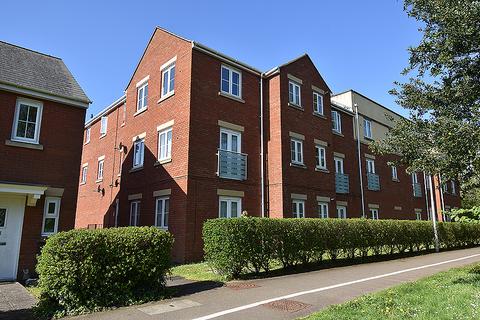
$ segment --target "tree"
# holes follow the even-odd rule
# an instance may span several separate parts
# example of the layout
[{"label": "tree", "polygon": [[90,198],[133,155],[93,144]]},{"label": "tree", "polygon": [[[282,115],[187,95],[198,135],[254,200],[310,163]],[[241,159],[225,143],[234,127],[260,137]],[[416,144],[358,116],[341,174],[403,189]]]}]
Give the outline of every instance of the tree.
[{"label": "tree", "polygon": [[424,26],[418,30],[424,34],[418,46],[409,48],[409,64],[401,74],[411,76],[406,83],[395,82],[395,88],[391,91],[399,105],[409,110],[409,119],[402,119],[396,122],[394,128],[388,133],[386,138],[373,144],[372,149],[379,154],[402,154],[401,161],[409,171],[422,171],[433,174],[442,174],[443,179],[459,179],[463,185],[472,186],[478,185],[480,164],[480,1],[468,0],[405,0],[404,9],[409,16],[420,22]]}]

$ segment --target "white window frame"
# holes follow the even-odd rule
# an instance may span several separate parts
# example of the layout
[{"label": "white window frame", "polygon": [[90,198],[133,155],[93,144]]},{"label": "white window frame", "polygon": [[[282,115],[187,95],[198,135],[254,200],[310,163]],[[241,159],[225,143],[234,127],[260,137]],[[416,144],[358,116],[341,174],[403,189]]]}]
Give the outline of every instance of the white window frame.
[{"label": "white window frame", "polygon": [[[346,219],[347,217],[347,206],[342,205],[338,205],[336,206],[337,218],[342,219]],[[340,213],[343,211],[343,214]]]},{"label": "white window frame", "polygon": [[5,229],[7,226],[8,212],[8,208],[4,207],[0,207],[0,209],[4,209],[5,211],[4,225],[2,227],[0,224],[0,230]]},{"label": "white window frame", "polygon": [[100,138],[103,137],[107,134],[108,124],[108,116],[102,116],[100,122]]},{"label": "white window frame", "polygon": [[319,145],[315,145],[316,157],[316,168],[319,169],[323,170],[327,170],[326,153],[326,148],[323,146]]},{"label": "white window frame", "polygon": [[323,95],[315,91],[313,91],[313,103],[314,113],[321,115],[325,114],[324,113],[324,104]]},{"label": "white window frame", "polygon": [[137,113],[142,111],[148,108],[148,80],[143,83],[137,87],[137,98],[136,111]]},{"label": "white window frame", "polygon": [[296,199],[292,199],[292,214],[293,218],[305,218],[305,200]]},{"label": "white window frame", "polygon": [[367,119],[363,119],[363,125],[364,137],[368,139],[373,139],[372,130],[372,124],[371,120]]},{"label": "white window frame", "polygon": [[291,139],[290,143],[291,149],[291,163],[294,164],[300,165],[304,165],[303,146],[303,141],[298,139],[292,138]]},{"label": "white window frame", "polygon": [[[231,152],[234,152],[241,153],[242,147],[242,134],[241,132],[228,129],[224,128],[220,128],[219,145],[219,149]],[[228,135],[227,136],[227,145],[226,149],[222,147],[222,134]],[[234,135],[237,139],[237,149],[235,152],[233,149],[233,137]]]},{"label": "white window frame", "polygon": [[375,163],[374,159],[371,159],[367,158],[366,161],[366,169],[367,173],[374,174],[376,173],[375,167]]},{"label": "white window frame", "polygon": [[82,166],[81,175],[81,184],[85,184],[87,182],[88,170],[88,163]]},{"label": "white window frame", "polygon": [[[60,212],[61,198],[57,197],[46,197],[45,200],[43,217],[42,222],[42,229],[41,235],[44,236],[48,236],[54,234],[56,234],[58,231],[59,216]],[[54,231],[52,232],[45,232],[45,224],[47,219],[55,219],[54,227]],[[48,212],[50,202],[51,203],[55,203],[55,212],[52,214]]]},{"label": "white window frame", "polygon": [[91,134],[91,127],[90,127],[86,129],[85,132],[85,140],[84,144],[88,144],[90,142]]},{"label": "white window frame", "polygon": [[396,166],[391,166],[391,170],[392,180],[398,181],[398,171]]},{"label": "white window frame", "polygon": [[97,181],[101,181],[103,180],[104,168],[105,157],[103,156],[98,158],[97,167]]},{"label": "white window frame", "polygon": [[[14,122],[12,127],[12,131],[11,140],[15,141],[28,143],[35,144],[39,144],[39,139],[42,119],[43,107],[43,103],[39,101],[23,98],[17,98],[15,110]],[[37,108],[37,112],[35,120],[35,128],[34,137],[30,138],[19,136],[17,136],[18,122],[19,124],[20,108],[22,104],[29,107]],[[33,123],[27,119],[26,123]],[[28,119],[28,113],[27,116]]]},{"label": "white window frame", "polygon": [[[231,208],[233,203],[235,202],[237,204],[237,208],[238,212],[237,213],[237,217],[240,217],[242,212],[242,199],[241,197],[223,196],[219,196],[218,205],[219,206],[218,211],[219,218],[228,218],[232,218],[232,212]],[[227,206],[227,210],[226,215],[225,217],[222,217],[221,212],[221,210],[222,202],[226,202]]]},{"label": "white window frame", "polygon": [[369,211],[371,219],[376,220],[380,219],[379,218],[379,209],[375,208],[369,208]]},{"label": "white window frame", "polygon": [[416,219],[417,220],[422,220],[422,212],[420,211],[415,211]]},{"label": "white window frame", "polygon": [[[301,107],[301,85],[298,83],[292,80],[289,80],[289,86],[288,90],[289,98],[289,103],[299,107]],[[298,97],[296,94],[296,90],[294,89],[298,89]]]},{"label": "white window frame", "polygon": [[[162,83],[161,90],[161,98],[166,98],[164,97],[170,96],[174,94],[175,78],[176,66],[176,62],[173,62],[168,65],[162,69],[161,74],[161,79]],[[165,81],[165,75],[168,77],[167,81]],[[166,93],[165,91],[166,88]]]},{"label": "white window frame", "polygon": [[320,201],[319,202],[318,200],[317,205],[318,210],[319,218],[327,218],[329,217],[328,210],[328,202]]},{"label": "white window frame", "polygon": [[344,174],[344,159],[340,157],[334,157],[335,173],[342,174]]},{"label": "white window frame", "polygon": [[[225,94],[241,99],[242,95],[242,73],[241,71],[230,66],[225,65],[221,65],[220,82],[220,91]],[[238,95],[234,94],[233,91],[233,75],[234,73],[238,74],[239,81],[238,86]],[[228,71],[229,76],[228,81],[228,91],[223,90],[223,71],[224,69]]]},{"label": "white window frame", "polygon": [[[144,163],[144,159],[145,139],[143,138],[134,141],[133,148],[133,153],[132,168],[139,168],[143,167]],[[139,147],[139,152],[137,155],[136,149],[137,151],[137,147]]]},{"label": "white window frame", "polygon": [[[133,200],[131,201],[130,202],[130,206],[129,225],[132,226],[138,226],[139,224],[139,218],[141,205],[141,201],[139,200]],[[134,211],[135,208],[135,213]],[[133,217],[133,221],[132,220]]]},{"label": "white window frame", "polygon": [[454,181],[450,181],[451,187],[451,191],[452,195],[456,195],[456,186]]},{"label": "white window frame", "polygon": [[[169,127],[158,131],[158,153],[157,157],[159,161],[166,161],[171,160],[172,155],[172,151],[173,135],[172,127]],[[165,146],[162,146],[161,141],[162,141],[161,137],[164,136]],[[169,135],[170,136],[170,140],[168,140]]]},{"label": "white window frame", "polygon": [[342,125],[340,112],[335,110],[332,110],[331,113],[333,126],[332,124],[332,130],[336,133],[341,134],[342,132]]},{"label": "white window frame", "polygon": [[[170,207],[170,196],[163,196],[161,197],[157,197],[155,200],[155,226],[164,229],[168,229],[168,222]],[[168,201],[168,207],[166,210],[166,205],[165,205]],[[161,206],[162,211],[158,211]],[[160,217],[160,224],[158,223],[159,219]],[[159,206],[160,202],[163,205]]]},{"label": "white window frame", "polygon": [[418,184],[418,176],[416,172],[414,172],[411,174],[412,180],[412,184]]}]

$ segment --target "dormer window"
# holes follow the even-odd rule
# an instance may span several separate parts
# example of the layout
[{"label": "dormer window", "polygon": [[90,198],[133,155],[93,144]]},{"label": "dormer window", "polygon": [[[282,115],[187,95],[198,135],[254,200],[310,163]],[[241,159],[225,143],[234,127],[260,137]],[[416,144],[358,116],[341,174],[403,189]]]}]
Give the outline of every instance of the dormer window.
[{"label": "dormer window", "polygon": [[231,67],[222,64],[221,69],[221,92],[226,94],[231,95],[237,98],[241,98],[242,92],[241,93],[242,81],[242,76],[240,71]]},{"label": "dormer window", "polygon": [[41,122],[43,105],[41,102],[23,98],[18,98],[16,104],[15,117],[12,134],[12,140],[23,142],[38,144],[39,142],[40,126]]}]

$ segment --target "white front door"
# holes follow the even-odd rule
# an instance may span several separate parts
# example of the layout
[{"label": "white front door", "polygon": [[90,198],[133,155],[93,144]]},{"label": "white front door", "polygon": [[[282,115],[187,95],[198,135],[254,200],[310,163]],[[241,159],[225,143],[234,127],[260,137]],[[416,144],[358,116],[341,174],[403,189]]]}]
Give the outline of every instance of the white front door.
[{"label": "white front door", "polygon": [[18,264],[20,244],[22,229],[24,212],[25,200],[25,196],[8,196],[0,195],[0,280],[12,280],[16,279]]}]

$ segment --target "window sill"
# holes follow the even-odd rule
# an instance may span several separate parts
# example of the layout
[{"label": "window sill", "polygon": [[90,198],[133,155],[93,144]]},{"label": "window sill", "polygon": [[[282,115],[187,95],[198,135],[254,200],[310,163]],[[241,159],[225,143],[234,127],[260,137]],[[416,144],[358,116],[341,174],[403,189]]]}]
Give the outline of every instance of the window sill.
[{"label": "window sill", "polygon": [[395,182],[400,182],[400,180],[395,178],[392,178],[392,181]]},{"label": "window sill", "polygon": [[140,167],[132,167],[129,171],[129,173],[131,173],[143,170],[144,167],[142,166],[138,166]]},{"label": "window sill", "polygon": [[5,141],[5,145],[9,146],[26,148],[29,149],[39,150],[43,150],[44,148],[42,144],[34,143],[23,142],[11,140],[6,139],[8,140]]},{"label": "window sill", "polygon": [[372,138],[364,136],[364,140],[368,141],[372,141],[373,143],[374,139]]},{"label": "window sill", "polygon": [[126,123],[124,122],[123,122],[120,127],[124,127]]},{"label": "window sill", "polygon": [[241,98],[228,93],[223,92],[219,91],[221,92],[218,92],[218,95],[223,97],[228,98],[241,103],[245,103],[245,101]]},{"label": "window sill", "polygon": [[85,142],[84,145],[87,145],[91,142],[89,141],[87,142]]},{"label": "window sill", "polygon": [[289,102],[288,105],[289,106],[296,109],[303,111],[304,111],[304,108],[301,106],[294,103]]},{"label": "window sill", "polygon": [[157,160],[154,164],[154,166],[159,166],[163,164],[169,163],[173,160],[170,158],[169,159]]},{"label": "window sill", "polygon": [[341,137],[345,137],[344,136],[341,132],[333,131],[332,130],[333,134],[334,134]]},{"label": "window sill", "polygon": [[313,115],[320,118],[325,119],[327,119],[327,117],[323,114],[317,112],[313,112]]},{"label": "window sill", "polygon": [[100,135],[99,139],[100,139],[104,138],[107,134],[105,134],[107,133]]},{"label": "window sill", "polygon": [[307,167],[303,164],[301,164],[293,163],[291,161],[290,166],[293,167],[305,169],[307,169]]},{"label": "window sill", "polygon": [[174,96],[175,92],[174,91],[170,91],[172,92],[168,93],[160,98],[157,102],[158,103],[160,103],[164,101],[165,100],[166,100],[171,97]]},{"label": "window sill", "polygon": [[95,183],[99,183],[103,182],[103,178],[99,179],[98,178],[95,182]]},{"label": "window sill", "polygon": [[148,107],[144,107],[144,108],[139,110],[133,114],[134,117],[138,115],[143,113],[144,112],[148,109]]},{"label": "window sill", "polygon": [[87,182],[82,182],[78,185],[85,185],[86,183]]},{"label": "window sill", "polygon": [[321,168],[316,167],[315,170],[316,171],[325,173],[329,173],[331,172],[327,169]]}]

